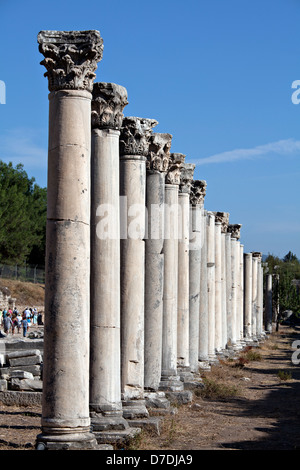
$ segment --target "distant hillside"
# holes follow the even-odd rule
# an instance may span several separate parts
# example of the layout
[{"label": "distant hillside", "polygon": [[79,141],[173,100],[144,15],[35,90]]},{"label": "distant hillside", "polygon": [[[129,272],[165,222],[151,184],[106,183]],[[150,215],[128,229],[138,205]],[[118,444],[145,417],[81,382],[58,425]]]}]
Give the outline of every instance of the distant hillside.
[{"label": "distant hillside", "polygon": [[25,306],[31,307],[40,306],[44,306],[44,297],[45,289],[44,285],[25,282],[9,279],[4,279],[0,278],[0,289],[8,290],[11,297],[16,298],[16,307]]}]

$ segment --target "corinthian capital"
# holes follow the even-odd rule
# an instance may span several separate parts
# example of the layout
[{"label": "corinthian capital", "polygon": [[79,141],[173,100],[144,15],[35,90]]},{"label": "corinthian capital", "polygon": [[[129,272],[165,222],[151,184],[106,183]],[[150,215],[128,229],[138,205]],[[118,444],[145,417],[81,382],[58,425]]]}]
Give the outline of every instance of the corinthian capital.
[{"label": "corinthian capital", "polygon": [[231,237],[236,239],[239,240],[240,236],[240,232],[242,225],[240,224],[229,224],[227,230],[227,232],[231,233]]},{"label": "corinthian capital", "polygon": [[152,170],[161,172],[165,172],[168,170],[171,144],[172,140],[172,135],[167,133],[154,133],[150,136],[149,145],[149,152],[147,156],[146,166],[148,170]]},{"label": "corinthian capital", "polygon": [[38,35],[39,50],[45,57],[40,64],[45,66],[47,72],[43,75],[48,77],[48,85],[49,91],[66,90],[72,89],[77,90],[86,90],[92,93],[93,82],[95,78],[95,71],[97,67],[97,63],[102,59],[103,49],[103,40],[100,35],[99,31],[49,31],[41,31]]},{"label": "corinthian capital", "polygon": [[217,222],[221,222],[221,231],[222,233],[226,233],[228,231],[229,221],[229,213],[225,212],[214,212],[215,216],[215,221]]},{"label": "corinthian capital", "polygon": [[204,203],[204,199],[206,194],[206,190],[207,184],[205,180],[193,180],[191,185],[190,196],[190,203],[195,206],[196,205],[203,205]]},{"label": "corinthian capital", "polygon": [[166,176],[166,183],[169,184],[175,184],[179,185],[180,183],[180,176],[183,165],[184,164],[185,156],[184,154],[176,153],[171,153],[170,156],[169,161],[169,165],[168,170]]},{"label": "corinthian capital", "polygon": [[180,177],[180,184],[179,186],[180,192],[189,194],[190,192],[193,179],[194,170],[195,168],[195,164],[185,163],[184,163],[181,170]]},{"label": "corinthian capital", "polygon": [[152,129],[158,124],[157,120],[144,118],[134,117],[124,117],[121,129],[120,142],[120,155],[134,155],[147,156],[149,151],[149,141],[152,134]]},{"label": "corinthian capital", "polygon": [[123,117],[123,109],[128,104],[127,97],[127,89],[121,86],[113,83],[96,82],[98,83],[94,83],[92,95],[93,95],[92,102],[92,110],[91,119],[93,128],[112,129],[120,130],[122,125]]}]

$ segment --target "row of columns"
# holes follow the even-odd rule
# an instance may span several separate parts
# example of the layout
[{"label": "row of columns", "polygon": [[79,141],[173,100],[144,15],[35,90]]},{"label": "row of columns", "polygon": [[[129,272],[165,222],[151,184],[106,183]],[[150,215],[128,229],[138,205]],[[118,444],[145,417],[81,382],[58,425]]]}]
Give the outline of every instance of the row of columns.
[{"label": "row of columns", "polygon": [[[198,380],[199,367],[208,367],[219,355],[243,346],[246,342],[259,340],[263,333],[262,312],[263,308],[261,257],[259,253],[243,254],[243,246],[239,242],[241,225],[229,225],[229,213],[205,211],[206,181],[194,179],[195,165],[186,163],[184,154],[170,152],[172,135],[152,132],[158,121],[151,119],[123,116],[123,109],[128,104],[126,88],[112,83],[94,83],[96,65],[102,59],[103,41],[98,31],[71,32],[41,31],[38,36],[39,48],[45,58],[41,63],[46,67],[49,87],[49,130],[45,321],[42,421],[42,432],[37,439],[37,448],[96,448],[103,430],[126,430],[131,417],[148,417],[145,398],[147,393],[182,392],[187,381]],[[66,313],[70,319],[67,332],[61,325]]]}]

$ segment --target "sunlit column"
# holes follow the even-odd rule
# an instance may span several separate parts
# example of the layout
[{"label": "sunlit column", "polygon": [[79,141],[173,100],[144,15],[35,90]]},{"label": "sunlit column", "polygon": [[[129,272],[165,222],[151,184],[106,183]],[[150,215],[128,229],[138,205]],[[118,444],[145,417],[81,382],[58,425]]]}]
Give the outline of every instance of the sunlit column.
[{"label": "sunlit column", "polygon": [[127,92],[124,87],[111,83],[95,83],[93,89],[92,113],[91,190],[91,317],[90,340],[90,410],[92,423],[94,431],[106,430],[118,424],[119,428],[126,427],[122,413],[120,373],[120,221],[119,198],[119,139],[123,116],[123,109],[127,103]]},{"label": "sunlit column", "polygon": [[[40,63],[46,66],[49,90],[48,188],[46,250],[45,315],[43,378],[42,433],[37,439],[37,448],[45,446],[49,449],[73,449],[94,448],[96,444],[95,438],[90,432],[89,393],[90,259],[90,175],[91,153],[91,105],[93,81],[97,64],[102,58],[102,40],[98,31],[41,31],[38,36],[39,50],[46,58]],[[62,324],[68,314],[68,335]]]}]

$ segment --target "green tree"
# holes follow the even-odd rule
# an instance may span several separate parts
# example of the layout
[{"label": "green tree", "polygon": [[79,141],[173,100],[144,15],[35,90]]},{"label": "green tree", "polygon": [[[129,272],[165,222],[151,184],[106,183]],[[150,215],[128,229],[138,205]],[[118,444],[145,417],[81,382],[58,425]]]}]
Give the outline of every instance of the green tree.
[{"label": "green tree", "polygon": [[276,282],[273,283],[273,300],[275,304],[278,298],[280,313],[286,310],[291,310],[298,315],[300,315],[300,297],[296,287],[292,281],[296,279],[300,279],[300,262],[296,255],[290,251],[281,259],[273,255],[268,255],[265,261],[268,263],[269,273],[275,275],[276,273],[279,277],[278,283]]},{"label": "green tree", "polygon": [[5,163],[0,160],[0,262],[10,264],[22,264],[28,260],[32,254],[33,250],[38,250],[40,254],[44,249],[44,243],[46,220],[46,189],[41,188],[34,183],[36,179],[28,177],[21,163],[14,168],[12,163]]}]

